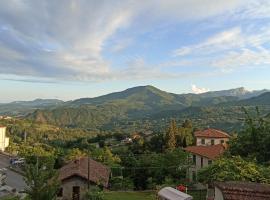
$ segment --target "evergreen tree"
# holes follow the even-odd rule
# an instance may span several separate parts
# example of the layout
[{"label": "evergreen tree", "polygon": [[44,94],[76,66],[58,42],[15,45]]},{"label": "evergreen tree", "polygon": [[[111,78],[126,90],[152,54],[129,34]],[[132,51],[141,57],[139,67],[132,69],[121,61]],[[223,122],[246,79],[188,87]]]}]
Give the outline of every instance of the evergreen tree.
[{"label": "evergreen tree", "polygon": [[176,121],[174,120],[172,120],[170,124],[169,128],[165,136],[165,143],[166,149],[170,150],[174,150],[176,147],[176,135],[178,131],[177,124],[176,126]]}]

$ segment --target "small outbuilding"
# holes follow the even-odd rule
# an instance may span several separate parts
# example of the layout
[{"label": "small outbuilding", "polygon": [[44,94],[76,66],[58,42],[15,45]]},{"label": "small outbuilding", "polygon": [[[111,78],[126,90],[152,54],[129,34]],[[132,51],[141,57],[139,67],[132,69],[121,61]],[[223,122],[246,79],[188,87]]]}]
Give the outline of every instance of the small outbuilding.
[{"label": "small outbuilding", "polygon": [[110,175],[110,169],[106,166],[101,163],[97,162],[96,161],[86,157],[84,157],[79,159],[72,161],[67,164],[60,169],[59,178],[61,182],[61,186],[60,190],[58,194],[58,200],[82,200],[88,190],[88,187],[96,185],[107,189]]},{"label": "small outbuilding", "polygon": [[160,200],[192,200],[193,198],[193,197],[185,193],[179,191],[171,187],[166,187],[162,189],[158,192],[158,196]]}]

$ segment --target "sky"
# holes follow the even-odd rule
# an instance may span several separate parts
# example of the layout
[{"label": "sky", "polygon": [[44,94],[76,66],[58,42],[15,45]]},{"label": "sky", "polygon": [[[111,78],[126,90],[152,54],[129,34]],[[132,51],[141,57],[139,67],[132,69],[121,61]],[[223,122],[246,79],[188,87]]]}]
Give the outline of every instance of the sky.
[{"label": "sky", "polygon": [[30,100],[38,98],[56,98],[64,100],[69,100],[84,97],[93,97],[141,85],[152,85],[168,92],[181,93],[199,93],[210,91],[234,88],[243,86],[250,90],[270,88],[270,0],[264,0],[127,0],[50,0],[46,1],[38,0],[0,0],[0,102],[9,102],[17,100]]}]

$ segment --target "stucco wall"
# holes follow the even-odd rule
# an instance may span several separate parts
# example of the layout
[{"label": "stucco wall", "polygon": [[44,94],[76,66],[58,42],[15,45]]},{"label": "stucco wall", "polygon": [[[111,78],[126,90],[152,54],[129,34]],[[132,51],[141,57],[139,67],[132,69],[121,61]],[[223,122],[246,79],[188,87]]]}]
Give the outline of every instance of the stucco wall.
[{"label": "stucco wall", "polygon": [[215,196],[214,200],[224,200],[222,193],[220,190],[220,188],[219,190],[216,186],[215,189]]},{"label": "stucco wall", "polygon": [[[196,145],[199,146],[207,146],[211,145],[211,140],[213,139],[214,141],[214,145],[221,144],[221,142],[223,139],[225,144],[228,140],[228,138],[208,138],[197,137],[196,141]],[[202,139],[205,139],[205,144],[202,144]]]},{"label": "stucco wall", "polygon": [[[200,168],[208,166],[208,160],[210,159],[203,157],[202,157],[198,155],[196,155],[196,161],[195,165],[197,170],[202,169]],[[201,157],[203,160],[203,166],[201,166]]]},{"label": "stucco wall", "polygon": [[5,151],[5,148],[8,147],[9,143],[9,138],[6,137],[6,127],[0,127],[0,151]]}]

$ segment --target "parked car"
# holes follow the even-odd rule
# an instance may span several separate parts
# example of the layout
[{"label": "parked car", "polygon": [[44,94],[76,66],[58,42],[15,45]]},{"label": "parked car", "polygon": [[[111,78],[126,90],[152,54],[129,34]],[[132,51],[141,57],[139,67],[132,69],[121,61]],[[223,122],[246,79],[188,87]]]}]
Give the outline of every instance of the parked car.
[{"label": "parked car", "polygon": [[13,165],[21,165],[25,163],[25,159],[23,158],[14,158],[10,159],[10,164]]}]

